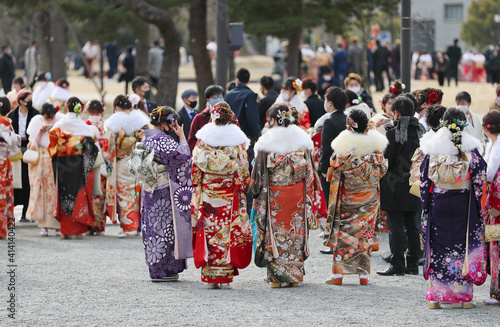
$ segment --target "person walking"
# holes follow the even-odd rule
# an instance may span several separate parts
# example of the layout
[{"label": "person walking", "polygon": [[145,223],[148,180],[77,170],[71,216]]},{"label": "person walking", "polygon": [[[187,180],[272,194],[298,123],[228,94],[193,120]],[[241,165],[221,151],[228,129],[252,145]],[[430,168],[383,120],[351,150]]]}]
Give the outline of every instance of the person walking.
[{"label": "person walking", "polygon": [[163,54],[164,50],[160,46],[159,40],[155,40],[152,45],[148,52],[148,75],[152,85],[157,90],[163,62]]},{"label": "person walking", "polygon": [[15,72],[16,64],[15,59],[12,55],[12,48],[8,45],[2,47],[2,55],[0,59],[0,80],[5,94],[8,94],[11,90],[13,81],[15,77]]},{"label": "person walking", "polygon": [[446,53],[449,59],[448,71],[447,76],[448,82],[448,86],[450,86],[450,82],[452,78],[455,79],[456,85],[458,88],[458,66],[462,57],[462,53],[461,48],[457,45],[459,44],[459,40],[458,39],[454,39],[454,44],[451,46],[449,46]]},{"label": "person walking", "polygon": [[354,73],[359,75],[363,75],[362,66],[362,53],[363,49],[362,48],[358,43],[358,38],[354,36],[351,39],[351,44],[348,48],[347,50],[347,54],[348,72],[350,73]]},{"label": "person walking", "polygon": [[[123,74],[123,78],[124,78],[126,84],[125,87],[125,94],[128,94],[128,84],[134,80],[135,72],[135,58],[133,54],[133,48],[129,46],[126,50],[126,54],[122,62],[122,66],[124,67],[125,71]],[[135,89],[133,83],[132,84],[132,88],[135,92]]]},{"label": "person walking", "polygon": [[36,77],[40,70],[40,59],[41,61],[40,55],[37,49],[37,42],[33,41],[30,47],[25,51],[24,55],[25,69],[24,73],[26,78],[26,84],[32,91],[33,86],[36,81]]}]

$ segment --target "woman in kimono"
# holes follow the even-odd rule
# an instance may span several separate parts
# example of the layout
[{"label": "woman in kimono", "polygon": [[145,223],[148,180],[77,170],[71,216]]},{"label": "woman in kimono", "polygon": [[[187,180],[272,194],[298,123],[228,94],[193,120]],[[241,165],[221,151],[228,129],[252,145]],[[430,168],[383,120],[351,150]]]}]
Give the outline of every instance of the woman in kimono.
[{"label": "woman in kimono", "polygon": [[468,134],[462,132],[466,124],[466,118],[464,113],[454,108],[449,108],[443,116],[442,128],[431,137],[421,142],[421,149],[425,156],[421,165],[421,180],[420,191],[422,202],[422,235],[424,242],[424,263],[423,270],[424,278],[428,281],[427,298],[430,308],[440,308],[440,302],[453,303],[462,303],[462,308],[473,308],[473,284],[480,285],[486,280],[486,270],[484,236],[484,223],[481,210],[482,187],[486,178],[486,164],[479,154],[481,150],[480,142]]},{"label": "woman in kimono", "polygon": [[138,235],[140,212],[140,195],[141,189],[140,185],[136,183],[136,178],[129,170],[127,166],[133,147],[142,137],[144,128],[148,125],[149,121],[136,110],[132,110],[132,104],[126,95],[118,95],[115,99],[113,104],[116,112],[105,121],[104,125],[107,130],[106,135],[107,143],[104,148],[104,158],[112,163],[112,169],[108,169],[106,193],[107,201],[107,214],[115,224],[119,219],[123,231],[117,236],[121,238],[130,237],[134,237]]},{"label": "woman in kimono", "polygon": [[[142,235],[145,248],[146,260],[152,281],[177,281],[180,272],[187,268],[187,259],[193,256],[192,244],[191,201],[193,191],[191,184],[191,153],[183,131],[183,127],[178,125],[177,121],[180,117],[176,111],[169,107],[160,107],[152,111],[151,118],[151,124],[155,127],[144,131],[144,138],[142,142],[154,153],[155,160],[159,165],[158,171],[164,172],[164,179],[158,179],[152,190],[143,185],[142,194]],[[179,139],[179,144],[168,133],[175,132]]]},{"label": "woman in kimono", "polygon": [[376,222],[380,212],[379,189],[379,181],[385,174],[388,168],[388,163],[384,156],[384,151],[388,144],[386,137],[373,129],[369,129],[369,117],[370,111],[366,112],[358,109],[353,109],[348,114],[346,123],[347,127],[332,143],[333,154],[330,163],[334,173],[327,177],[331,184],[328,219],[325,229],[324,245],[333,248],[333,265],[332,274],[324,283],[329,284],[341,285],[344,274],[352,274],[359,275],[359,281],[362,286],[368,284],[368,274],[370,274],[370,262]]},{"label": "woman in kimono", "polygon": [[196,241],[194,255],[195,266],[201,269],[201,280],[206,283],[209,289],[220,288],[226,289],[231,287],[232,278],[238,275],[238,269],[246,268],[251,261],[252,253],[251,231],[247,209],[245,190],[249,181],[249,165],[247,151],[250,141],[234,122],[234,115],[229,106],[225,101],[210,107],[211,121],[200,129],[196,134],[198,142],[193,151],[192,183],[194,188],[192,203],[192,219],[196,226]]},{"label": "woman in kimono", "polygon": [[[489,188],[485,211],[485,219],[487,224],[500,224],[500,141],[497,139],[500,132],[500,111],[489,111],[483,118],[483,128],[489,140],[486,148],[485,159],[487,162],[487,181]],[[484,301],[488,304],[500,304],[500,249],[500,241],[492,241],[487,243],[488,255],[488,262],[489,272],[491,276],[490,297]]]},{"label": "woman in kimono", "polygon": [[11,109],[10,102],[7,97],[0,97],[0,239],[5,239],[7,235],[7,227],[13,226],[14,220],[14,197],[13,178],[12,167],[10,157],[15,156],[18,152],[18,148],[21,144],[21,139],[18,135],[14,133],[11,123],[7,116]]},{"label": "woman in kimono", "polygon": [[84,234],[88,231],[88,227],[93,225],[95,221],[92,205],[92,198],[94,182],[94,171],[93,167],[99,150],[94,143],[92,131],[79,116],[83,109],[83,104],[77,97],[72,97],[68,100],[67,107],[68,113],[52,127],[49,135],[50,143],[48,150],[52,158],[56,182],[57,197],[56,212],[56,217],[61,224],[61,239],[76,239],[83,238]]},{"label": "woman in kimono", "polygon": [[27,132],[30,136],[30,142],[27,148],[39,153],[39,159],[37,165],[29,164],[30,198],[27,213],[27,219],[38,222],[38,227],[41,228],[40,232],[40,236],[44,237],[48,236],[48,229],[54,229],[56,232],[56,236],[60,236],[60,223],[54,216],[54,211],[57,195],[54,176],[54,171],[52,163],[52,158],[48,150],[50,143],[49,131],[54,125],[54,124],[65,116],[58,113],[58,111],[51,103],[46,103],[42,105],[40,115],[35,116],[28,125]]},{"label": "woman in kimono", "polygon": [[283,104],[290,107],[295,108],[299,116],[299,124],[303,129],[307,129],[311,127],[309,116],[309,111],[307,106],[297,93],[302,91],[302,82],[299,78],[289,77],[284,81],[281,92],[275,102],[277,104]]},{"label": "woman in kimono", "polygon": [[320,181],[314,168],[313,143],[309,135],[298,126],[293,124],[292,108],[282,104],[275,104],[268,111],[270,130],[259,139],[255,145],[256,157],[249,190],[254,195],[255,219],[258,231],[255,259],[256,266],[267,267],[267,280],[273,288],[286,287],[296,287],[302,280],[305,274],[304,261],[309,257],[308,238],[309,230],[312,224],[314,228],[318,228],[316,218],[312,213],[312,206],[315,191],[320,189]]},{"label": "woman in kimono", "polygon": [[[101,165],[99,169],[94,173],[98,174],[100,183],[101,194],[93,194],[93,207],[95,218],[95,223],[89,231],[89,234],[97,236],[104,235],[107,215],[106,216],[105,198],[106,192],[107,166],[111,170],[112,163],[106,160],[105,159],[105,164]],[[108,140],[105,137],[105,133],[104,122],[102,118],[104,111],[103,104],[97,100],[92,100],[87,103],[86,108],[85,108],[88,114],[88,118],[85,123],[93,129],[95,134],[98,147],[101,152],[107,147]]]}]

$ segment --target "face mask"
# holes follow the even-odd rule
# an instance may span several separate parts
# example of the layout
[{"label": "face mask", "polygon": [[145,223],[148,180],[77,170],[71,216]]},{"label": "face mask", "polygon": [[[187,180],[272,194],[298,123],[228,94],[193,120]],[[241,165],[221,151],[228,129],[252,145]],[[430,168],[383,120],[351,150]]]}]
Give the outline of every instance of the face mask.
[{"label": "face mask", "polygon": [[223,101],[223,98],[219,97],[218,98],[212,99],[210,100],[210,104],[212,107],[219,103],[219,102]]},{"label": "face mask", "polygon": [[457,109],[461,111],[465,114],[467,114],[469,110],[468,106],[462,105],[457,105],[456,108]]},{"label": "face mask", "polygon": [[350,90],[357,94],[360,92],[361,88],[362,87],[356,86],[358,87],[354,87],[350,88]]},{"label": "face mask", "polygon": [[193,101],[189,102],[190,109],[191,108],[195,108],[196,107],[198,102],[196,101]]},{"label": "face mask", "polygon": [[88,118],[90,122],[95,123],[99,122],[101,120],[101,116],[90,115]]},{"label": "face mask", "polygon": [[12,49],[9,48],[7,51],[7,54],[11,55],[12,53]]},{"label": "face mask", "polygon": [[329,102],[325,101],[324,104],[324,108],[327,113],[328,111],[328,107],[327,103]]},{"label": "face mask", "polygon": [[496,101],[497,106],[500,106],[500,97],[498,97],[497,96]]},{"label": "face mask", "polygon": [[145,99],[149,99],[151,96],[151,90],[146,91],[144,93],[144,97]]},{"label": "face mask", "polygon": [[288,93],[283,93],[282,91],[281,95],[283,100],[285,101],[289,101],[290,98]]},{"label": "face mask", "polygon": [[332,76],[330,75],[324,75],[323,77],[325,81],[330,81],[332,78]]},{"label": "face mask", "polygon": [[32,108],[32,101],[28,101],[27,103],[26,101],[26,107],[28,108]]}]

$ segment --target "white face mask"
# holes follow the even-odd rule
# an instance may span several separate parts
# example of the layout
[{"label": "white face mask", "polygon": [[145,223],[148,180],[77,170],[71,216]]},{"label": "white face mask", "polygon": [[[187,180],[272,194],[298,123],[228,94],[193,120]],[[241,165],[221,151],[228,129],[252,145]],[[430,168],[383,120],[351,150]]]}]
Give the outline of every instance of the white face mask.
[{"label": "white face mask", "polygon": [[469,110],[469,107],[464,105],[457,105],[456,108],[457,109],[461,111],[465,114],[467,114]]},{"label": "white face mask", "polygon": [[361,88],[360,86],[355,86],[357,87],[351,87],[350,90],[357,94],[360,92]]},{"label": "white face mask", "polygon": [[285,101],[289,101],[290,99],[289,94],[287,93],[282,92],[281,95],[283,100]]},{"label": "white face mask", "polygon": [[101,116],[92,115],[91,114],[88,118],[91,123],[96,123],[100,121],[101,120]]},{"label": "white face mask", "polygon": [[324,75],[323,77],[325,81],[330,81],[332,78],[332,76],[330,75]]}]

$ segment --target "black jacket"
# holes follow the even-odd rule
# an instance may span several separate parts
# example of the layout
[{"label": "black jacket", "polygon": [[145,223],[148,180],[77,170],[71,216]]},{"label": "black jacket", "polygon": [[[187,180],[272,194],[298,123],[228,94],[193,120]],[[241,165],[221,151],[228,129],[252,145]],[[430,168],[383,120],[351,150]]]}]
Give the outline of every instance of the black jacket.
[{"label": "black jacket", "polygon": [[[8,114],[8,118],[12,120],[12,125],[16,134],[19,134],[19,110],[20,112],[19,105],[17,108],[12,111]],[[33,117],[40,114],[41,113],[37,110],[33,108],[29,109],[28,110],[26,125],[26,131],[29,124],[30,122]],[[26,132],[26,134],[29,139],[29,136]]]},{"label": "black jacket", "polygon": [[[2,84],[6,93],[10,91],[10,87],[11,87],[13,79],[15,78],[15,66],[14,62],[12,58],[9,54],[3,54],[1,58],[0,59],[0,78],[2,82]],[[8,86],[9,90],[5,90],[6,88]]]},{"label": "black jacket", "polygon": [[279,94],[274,90],[271,90],[261,99],[258,107],[259,109],[260,126],[262,129],[265,125],[267,119],[266,118],[267,111],[275,102]]},{"label": "black jacket", "polygon": [[[189,134],[191,126],[192,121],[191,117],[188,113],[184,105],[178,112],[181,118],[181,124],[183,124],[184,136],[185,134],[186,140],[189,136]],[[194,109],[194,113],[195,115],[199,113],[198,111]]]},{"label": "black jacket", "polygon": [[340,111],[336,111],[331,114],[329,118],[325,120],[321,134],[321,152],[319,166],[319,171],[325,174],[330,166],[330,158],[333,152],[331,147],[331,143],[342,131],[346,129],[346,115]]},{"label": "black jacket", "polygon": [[255,141],[261,136],[261,130],[257,100],[257,94],[250,89],[247,85],[240,83],[236,87],[226,94],[225,101],[227,102],[237,118],[240,124],[241,129],[251,141]]},{"label": "black jacket", "polygon": [[374,108],[373,101],[372,103],[372,98],[370,94],[367,90],[363,88],[361,93],[358,95],[361,96],[363,102],[367,104],[369,108],[373,111],[375,111]]},{"label": "black jacket", "polygon": [[421,207],[421,203],[419,198],[409,193],[410,187],[409,183],[411,160],[415,151],[419,146],[418,128],[421,128],[417,118],[412,117],[408,129],[408,133],[407,142],[402,144],[395,141],[395,137],[398,121],[394,122],[396,126],[387,131],[386,136],[389,142],[384,154],[385,158],[388,159],[389,168],[385,176],[380,180],[381,194],[381,209],[387,211],[411,211],[415,212],[419,211]]},{"label": "black jacket", "polygon": [[311,94],[313,95],[309,96],[305,102],[308,108],[309,112],[309,117],[311,125],[311,126],[315,126],[314,125],[318,119],[326,113],[325,109],[324,108],[324,101],[321,100],[317,94]]}]

